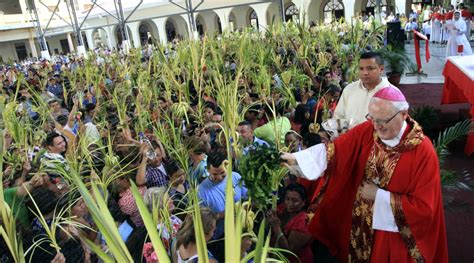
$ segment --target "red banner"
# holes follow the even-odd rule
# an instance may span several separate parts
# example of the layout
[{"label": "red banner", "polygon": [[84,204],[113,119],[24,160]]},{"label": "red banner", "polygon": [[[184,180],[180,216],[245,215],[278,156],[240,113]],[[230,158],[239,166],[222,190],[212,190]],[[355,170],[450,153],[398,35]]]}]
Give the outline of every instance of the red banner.
[{"label": "red banner", "polygon": [[421,72],[422,67],[421,63],[421,59],[419,47],[419,43],[420,39],[421,39],[425,40],[426,46],[425,45],[425,50],[426,56],[425,54],[426,60],[426,62],[429,62],[430,59],[429,42],[428,38],[424,35],[415,30],[413,30],[414,37],[415,53],[418,70],[418,72]]}]

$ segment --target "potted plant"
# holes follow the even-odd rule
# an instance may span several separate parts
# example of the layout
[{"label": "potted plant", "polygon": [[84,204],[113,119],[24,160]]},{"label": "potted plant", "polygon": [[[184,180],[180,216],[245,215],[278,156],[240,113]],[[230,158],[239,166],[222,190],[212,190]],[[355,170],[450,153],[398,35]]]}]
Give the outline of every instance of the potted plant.
[{"label": "potted plant", "polygon": [[390,83],[397,86],[400,82],[401,77],[407,68],[409,68],[412,63],[407,55],[404,50],[395,48],[390,45],[379,51],[386,62],[391,71],[386,74]]}]

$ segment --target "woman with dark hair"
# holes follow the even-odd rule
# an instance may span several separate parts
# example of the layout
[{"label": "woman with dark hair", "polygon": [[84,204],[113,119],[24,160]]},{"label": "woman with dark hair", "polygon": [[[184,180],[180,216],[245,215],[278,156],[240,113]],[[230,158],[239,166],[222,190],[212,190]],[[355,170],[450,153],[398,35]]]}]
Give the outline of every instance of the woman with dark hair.
[{"label": "woman with dark hair", "polygon": [[310,116],[310,112],[306,104],[300,104],[296,107],[293,118],[290,120],[291,124],[291,129],[296,132],[300,134],[306,133],[308,130],[309,125],[311,122]]},{"label": "woman with dark hair", "polygon": [[274,246],[288,250],[292,252],[299,257],[289,256],[290,262],[313,262],[313,255],[311,249],[312,237],[307,228],[308,220],[306,215],[307,199],[305,190],[303,186],[297,183],[292,183],[286,188],[284,205],[277,214],[274,210],[267,213],[267,219],[272,229],[274,240]]},{"label": "woman with dark hair", "polygon": [[317,122],[320,123],[328,118],[332,118],[337,105],[337,103],[341,94],[341,89],[338,85],[332,84],[328,84],[326,92],[318,102],[313,109],[311,115],[313,120],[316,113],[317,115]]},{"label": "woman with dark hair", "polygon": [[[170,178],[168,194],[172,199],[175,207],[175,211],[179,216],[180,212],[184,212],[187,206],[188,202],[187,194],[190,187],[188,183],[185,178],[185,172],[178,164],[175,160],[170,158],[164,162],[164,166],[166,171]],[[184,215],[183,217],[179,217],[184,220]]]}]

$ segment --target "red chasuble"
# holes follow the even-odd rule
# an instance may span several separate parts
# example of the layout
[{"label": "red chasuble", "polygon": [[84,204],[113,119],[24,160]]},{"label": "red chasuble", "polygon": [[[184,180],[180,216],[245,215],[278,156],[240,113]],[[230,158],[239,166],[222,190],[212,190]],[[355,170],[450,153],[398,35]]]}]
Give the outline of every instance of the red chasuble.
[{"label": "red chasuble", "polygon": [[[377,136],[371,123],[367,121],[355,127],[328,145],[328,168],[326,172],[326,182],[317,200],[318,207],[309,227],[310,231],[317,239],[328,247],[331,252],[340,262],[448,262],[447,246],[438,159],[431,141],[423,134],[419,125],[412,120],[408,120],[408,127],[399,145],[393,148],[384,145]],[[374,202],[361,198],[360,191],[362,182],[367,180],[374,182],[381,188],[390,192],[392,209],[399,232],[372,230],[373,207]]]}]

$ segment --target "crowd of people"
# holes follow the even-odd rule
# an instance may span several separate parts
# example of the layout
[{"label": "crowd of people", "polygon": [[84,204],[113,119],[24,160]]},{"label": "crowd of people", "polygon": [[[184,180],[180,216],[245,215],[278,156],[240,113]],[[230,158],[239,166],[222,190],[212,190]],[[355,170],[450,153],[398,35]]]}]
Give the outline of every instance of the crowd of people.
[{"label": "crowd of people", "polygon": [[412,11],[403,27],[405,31],[407,40],[409,41],[413,39],[413,30],[419,31],[427,37],[430,42],[437,44],[447,45],[446,56],[468,55],[472,54],[472,49],[470,44],[471,36],[471,27],[472,15],[468,8],[462,3],[460,3],[456,10],[452,4],[446,9],[441,6],[435,6],[432,10],[431,6],[427,6],[423,11],[419,13],[414,10]]},{"label": "crowd of people", "polygon": [[[285,93],[286,79],[273,70],[269,97],[259,94],[257,80],[244,75],[238,82],[242,94],[242,114],[233,137],[227,141],[223,130],[230,115],[214,90],[199,90],[196,78],[188,78],[181,72],[171,72],[174,85],[187,87],[189,101],[182,102],[179,88],[168,93],[166,76],[159,76],[155,86],[139,87],[144,75],[153,76],[153,51],[142,52],[136,65],[123,57],[117,61],[91,54],[91,58],[59,56],[53,64],[47,61],[4,66],[1,70],[3,148],[4,152],[3,185],[5,201],[12,209],[25,248],[31,248],[26,257],[35,262],[97,262],[99,257],[84,240],[97,244],[106,252],[108,245],[69,176],[72,169],[78,171],[84,183],[113,177],[107,188],[107,205],[120,234],[135,262],[157,262],[158,258],[150,241],[132,190],[135,183],[150,213],[156,217],[158,231],[169,258],[176,262],[195,262],[199,261],[195,221],[187,209],[192,203],[189,192],[195,191],[201,207],[202,227],[208,246],[208,255],[211,262],[226,262],[223,246],[227,182],[231,180],[234,202],[248,200],[248,192],[238,168],[239,160],[253,147],[284,145],[288,154],[282,156],[291,166],[281,185],[277,209],[265,212],[272,238],[271,246],[291,251],[285,256],[292,262],[311,262],[316,259],[347,261],[391,261],[395,256],[403,262],[419,261],[446,262],[447,253],[437,160],[429,139],[424,137],[417,123],[408,116],[408,105],[402,94],[383,77],[384,61],[378,52],[363,50],[358,62],[343,61],[331,48],[318,47],[313,52],[329,57],[328,65],[316,72],[307,73],[308,62],[298,57],[296,43],[292,41],[270,47],[271,52],[284,66],[297,68],[311,79],[311,84],[291,89],[291,94]],[[229,56],[222,74],[230,78],[241,76],[236,53]],[[63,216],[71,221],[54,233],[57,247],[37,241],[47,235]],[[240,250],[242,259],[256,245],[243,236]],[[347,120],[348,126],[332,129],[324,124],[327,119]],[[351,83],[346,74],[351,68],[345,63],[357,63],[358,80]],[[1,241],[2,262],[14,262],[5,243]],[[141,66],[141,72],[122,72],[124,65]],[[205,79],[213,64],[199,67]],[[96,70],[103,78],[91,79],[88,70]],[[171,48],[164,57],[179,56],[179,51]],[[390,161],[391,173],[384,171],[384,158]],[[239,155],[236,149],[228,156],[229,145],[243,149]],[[207,78],[207,85],[218,85],[217,79]],[[184,160],[175,150],[185,146]],[[173,134],[180,136],[173,144],[168,141]],[[391,192],[397,206],[391,210]],[[226,172],[230,161],[233,165],[231,174]],[[183,115],[177,108],[188,105]],[[158,126],[169,135],[156,132]],[[338,138],[336,133],[349,131]],[[140,123],[144,115],[149,122]],[[353,173],[352,181],[344,181]],[[151,95],[156,88],[160,95]],[[317,122],[321,129],[312,128]]]}]

